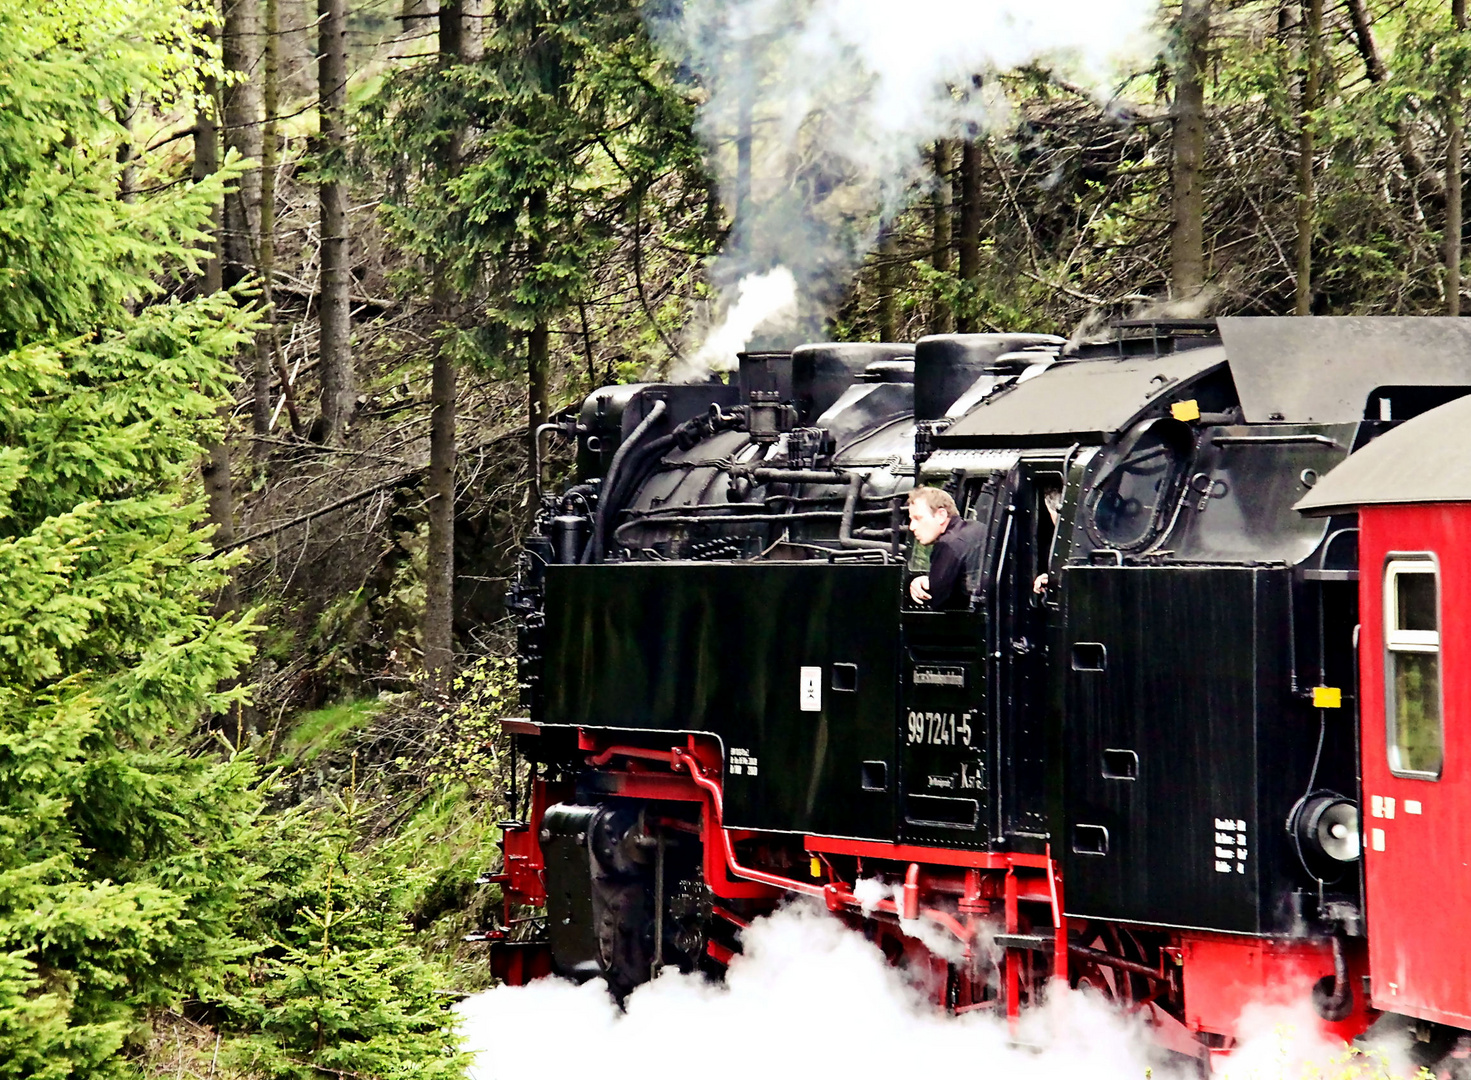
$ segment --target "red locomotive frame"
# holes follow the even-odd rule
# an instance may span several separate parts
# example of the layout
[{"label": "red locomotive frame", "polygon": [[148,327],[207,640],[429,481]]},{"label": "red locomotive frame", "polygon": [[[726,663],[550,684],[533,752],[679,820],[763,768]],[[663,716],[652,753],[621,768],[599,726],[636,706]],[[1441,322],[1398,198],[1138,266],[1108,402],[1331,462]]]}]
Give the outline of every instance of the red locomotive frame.
[{"label": "red locomotive frame", "polygon": [[[697,804],[705,883],[715,898],[714,915],[739,928],[749,922],[720,902],[743,903],[771,911],[784,896],[807,896],[854,926],[865,926],[892,960],[901,960],[913,971],[926,972],[936,1006],[956,1014],[985,1009],[1016,1023],[1025,1007],[1040,1000],[1051,984],[1089,985],[1133,1012],[1143,1013],[1161,1046],[1203,1059],[1229,1049],[1242,1009],[1274,995],[1304,999],[1315,982],[1334,979],[1334,951],[1328,942],[1271,940],[1198,932],[1153,933],[1161,942],[1148,964],[1126,955],[1134,930],[1114,927],[1089,945],[1070,939],[1062,876],[1052,856],[965,850],[808,835],[801,846],[821,874],[810,879],[742,863],[736,847],[756,834],[723,827],[719,748],[710,739],[687,735],[685,745],[661,750],[621,744],[583,730],[578,741],[588,766],[600,769],[607,793],[632,800]],[[538,779],[533,786],[526,823],[510,823],[503,833],[505,925],[511,925],[516,907],[543,907],[547,900],[540,836],[542,814],[555,796],[552,785]],[[522,983],[550,972],[550,958],[503,941],[497,948],[496,974],[509,984]],[[953,964],[934,954],[901,926],[913,920],[926,920],[955,939],[961,959]],[[1345,1020],[1323,1023],[1324,1033],[1350,1039],[1364,1031],[1376,1016],[1359,988]],[[902,882],[894,898],[866,903],[855,892],[856,877],[882,873]],[[1359,987],[1365,964],[1361,953],[1347,957],[1352,984]],[[706,954],[720,965],[730,962],[732,951],[712,940]],[[523,737],[538,734],[537,726],[518,720],[515,728]],[[840,866],[858,871],[845,881]]]}]

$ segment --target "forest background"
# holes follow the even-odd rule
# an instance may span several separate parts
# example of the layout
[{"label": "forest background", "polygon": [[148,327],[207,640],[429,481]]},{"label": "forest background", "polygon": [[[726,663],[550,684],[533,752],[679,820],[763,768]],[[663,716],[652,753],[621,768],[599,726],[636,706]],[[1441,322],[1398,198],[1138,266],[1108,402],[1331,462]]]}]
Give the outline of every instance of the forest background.
[{"label": "forest background", "polygon": [[[763,67],[749,51],[725,59],[750,77],[752,104],[712,119],[700,109],[722,90],[659,32],[687,14],[676,0],[317,0],[0,0],[0,679],[0,1077],[440,1077],[460,1074],[447,1004],[490,981],[478,934],[497,903],[494,841],[506,783],[497,722],[517,709],[504,595],[532,516],[532,432],[602,384],[664,376],[689,358],[730,295],[712,261],[765,192],[799,192],[872,242],[809,285],[823,317],[801,331],[844,340],[906,340],[946,331],[1063,331],[1139,314],[1460,314],[1466,34],[1465,0],[1184,0],[1159,9],[1147,60],[1103,94],[1049,63],[977,72],[952,95],[989,94],[993,121],[935,137],[879,214],[843,201],[856,179],[819,133],[830,117],[807,115],[773,154],[774,121],[758,107]],[[770,269],[759,248],[746,244],[747,269]],[[549,480],[569,464],[551,446]]]}]

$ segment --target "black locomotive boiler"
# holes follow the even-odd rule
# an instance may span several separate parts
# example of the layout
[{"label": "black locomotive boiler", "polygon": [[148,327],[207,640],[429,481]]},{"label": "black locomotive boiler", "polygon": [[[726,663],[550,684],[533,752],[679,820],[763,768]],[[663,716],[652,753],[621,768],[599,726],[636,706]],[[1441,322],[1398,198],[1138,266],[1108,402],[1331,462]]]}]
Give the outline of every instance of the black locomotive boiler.
[{"label": "black locomotive boiler", "polygon": [[[1455,319],[1225,318],[1210,321],[1121,323],[1097,342],[1010,334],[933,336],[912,345],[813,344],[785,353],[744,354],[730,383],[604,387],[547,431],[576,441],[576,479],[545,498],[515,592],[527,719],[507,724],[535,779],[517,798],[503,838],[506,909],[545,908],[539,938],[498,931],[500,972],[601,976],[622,994],[667,966],[718,971],[738,947],[739,928],[792,893],[813,896],[923,974],[942,1007],[1016,1015],[1055,979],[1091,988],[1149,1014],[1163,1044],[1200,1057],[1229,1046],[1241,1007],[1276,987],[1311,996],[1326,1027],[1352,1037],[1374,1019],[1362,991],[1365,921],[1357,838],[1355,516],[1304,517],[1292,509],[1321,476],[1385,429],[1471,390],[1471,342]],[[923,568],[904,528],[907,493],[917,483],[944,488],[986,537],[958,611],[910,604],[905,582]],[[915,920],[945,935],[949,949],[921,945]]]}]

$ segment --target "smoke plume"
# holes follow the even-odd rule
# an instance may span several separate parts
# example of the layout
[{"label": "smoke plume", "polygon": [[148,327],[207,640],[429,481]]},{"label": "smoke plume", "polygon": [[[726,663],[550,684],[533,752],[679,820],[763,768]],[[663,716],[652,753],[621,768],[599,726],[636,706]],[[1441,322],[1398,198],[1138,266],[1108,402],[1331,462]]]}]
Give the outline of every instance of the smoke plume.
[{"label": "smoke plume", "polygon": [[759,331],[770,333],[788,329],[797,316],[797,284],[792,272],[784,265],[763,274],[750,274],[740,280],[735,290],[735,296],[719,325],[711,330],[688,363],[689,372],[676,372],[676,379],[683,375],[689,381],[703,377],[706,372],[729,370],[734,367],[736,356]]},{"label": "smoke plume", "polygon": [[702,357],[719,348],[716,366],[729,366],[740,344],[789,344],[792,335],[814,335],[887,221],[914,195],[924,148],[938,138],[963,138],[1005,122],[1009,109],[995,75],[1032,62],[1047,65],[1106,96],[1111,74],[1147,62],[1160,48],[1153,27],[1159,0],[701,0],[686,0],[676,15],[650,19],[655,34],[698,80],[708,94],[699,121],[734,229],[711,269],[721,317],[734,314],[750,277],[786,268],[797,292],[795,318],[768,320],[748,302],[740,312],[745,342],[734,325],[717,327]]}]

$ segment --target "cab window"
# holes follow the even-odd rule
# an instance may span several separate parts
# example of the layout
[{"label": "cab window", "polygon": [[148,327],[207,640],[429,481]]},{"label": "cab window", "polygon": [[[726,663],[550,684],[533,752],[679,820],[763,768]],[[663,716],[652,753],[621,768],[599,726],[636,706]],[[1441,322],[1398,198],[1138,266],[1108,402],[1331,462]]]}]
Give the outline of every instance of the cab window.
[{"label": "cab window", "polygon": [[1175,429],[1184,425],[1157,421],[1133,437],[1133,444],[1099,480],[1093,494],[1092,526],[1095,532],[1108,546],[1125,549],[1138,548],[1152,537],[1160,516],[1173,496],[1188,438]]},{"label": "cab window", "polygon": [[1393,558],[1386,566],[1384,582],[1386,669],[1386,714],[1388,763],[1394,775],[1438,780],[1442,768],[1444,747],[1440,677],[1440,636],[1438,568],[1431,555]]}]

